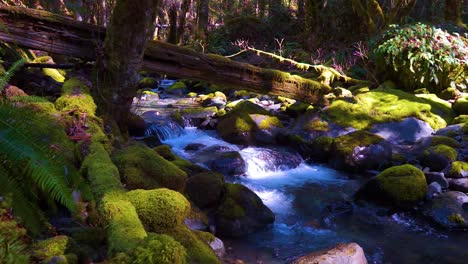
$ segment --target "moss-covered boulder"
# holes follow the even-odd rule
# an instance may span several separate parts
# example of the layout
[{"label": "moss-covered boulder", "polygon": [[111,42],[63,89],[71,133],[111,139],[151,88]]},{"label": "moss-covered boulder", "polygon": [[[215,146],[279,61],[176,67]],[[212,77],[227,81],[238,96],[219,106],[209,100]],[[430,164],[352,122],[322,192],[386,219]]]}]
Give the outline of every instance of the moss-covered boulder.
[{"label": "moss-covered boulder", "polygon": [[149,190],[137,190],[131,191],[126,194],[130,202],[134,205],[138,215],[147,231],[161,233],[168,229],[174,228],[177,226],[182,225],[190,210],[190,205],[186,198],[181,193],[164,188],[159,189]]},{"label": "moss-covered boulder", "polygon": [[211,172],[197,174],[189,178],[187,182],[186,192],[190,200],[201,209],[217,206],[221,202],[224,191],[224,178],[222,174]]},{"label": "moss-covered boulder", "polygon": [[415,117],[428,123],[434,129],[439,129],[444,127],[451,122],[455,115],[449,103],[440,99],[436,98],[432,95],[420,95],[416,96],[396,89],[384,88],[378,88],[366,93],[361,93],[356,95],[353,100],[343,99],[339,99],[332,102],[328,108],[324,110],[323,116],[334,123],[346,127],[353,127],[357,129],[367,129],[378,123],[399,122],[408,117]]},{"label": "moss-covered boulder", "polygon": [[336,138],[331,146],[331,154],[330,165],[338,169],[353,171],[361,171],[381,168],[385,166],[391,161],[392,155],[392,148],[391,144],[379,136],[365,131],[360,130]]},{"label": "moss-covered boulder", "polygon": [[149,77],[144,77],[144,78],[140,80],[138,86],[141,88],[157,88],[158,86],[158,82],[155,78]]},{"label": "moss-covered boulder", "polygon": [[425,149],[429,147],[440,145],[445,145],[454,148],[460,148],[461,146],[460,142],[450,137],[446,136],[434,135],[436,136],[425,137],[418,140],[415,147],[418,148]]},{"label": "moss-covered boulder", "polygon": [[157,152],[142,144],[133,144],[117,152],[114,156],[114,162],[118,168],[123,181],[129,189],[151,189],[164,187],[182,192],[185,187],[185,182],[187,178],[187,174],[176,166],[159,155]]},{"label": "moss-covered boulder", "polygon": [[33,245],[32,250],[32,258],[41,263],[51,263],[70,264],[74,264],[78,263],[78,257],[73,251],[76,247],[75,241],[69,237],[61,235],[44,240],[38,242]]},{"label": "moss-covered boulder", "polygon": [[468,163],[466,162],[460,161],[456,161],[454,162],[444,170],[446,177],[451,178],[464,178],[468,177]]},{"label": "moss-covered boulder", "polygon": [[232,237],[241,237],[249,234],[274,222],[275,217],[272,211],[264,205],[261,199],[252,191],[243,185],[239,184],[225,184],[226,192],[225,200],[223,202],[220,206],[215,216],[215,221],[217,233],[221,236]]},{"label": "moss-covered boulder", "polygon": [[166,93],[167,92],[171,94],[178,95],[184,95],[188,93],[189,91],[186,84],[183,82],[182,81],[178,81],[166,89]]},{"label": "moss-covered boulder", "polygon": [[468,115],[468,95],[458,99],[452,106],[455,112],[459,115]]},{"label": "moss-covered boulder", "polygon": [[161,145],[153,149],[161,156],[168,161],[175,165],[180,169],[187,173],[189,175],[193,175],[198,173],[207,172],[207,169],[206,169],[195,164],[178,156],[171,150],[170,146],[166,145]]},{"label": "moss-covered boulder", "polygon": [[387,169],[382,172],[365,185],[358,195],[363,195],[365,198],[388,204],[399,206],[404,206],[411,205],[420,201],[423,200],[428,190],[425,175],[421,170],[411,165],[407,164],[406,165],[396,166]]},{"label": "moss-covered boulder", "polygon": [[58,98],[55,103],[55,107],[60,111],[66,112],[70,112],[75,111],[79,109],[80,112],[84,112],[91,115],[95,114],[97,107],[92,97],[88,94],[65,94]]},{"label": "moss-covered boulder", "polygon": [[450,191],[441,194],[430,201],[424,205],[422,212],[426,216],[436,223],[446,228],[453,229],[466,229],[468,226],[468,212],[466,209],[468,206],[468,196],[464,193],[456,191]]},{"label": "moss-covered boulder", "polygon": [[277,135],[278,129],[282,127],[280,120],[261,107],[249,101],[244,101],[237,104],[234,108],[221,118],[217,126],[218,134],[225,140],[229,142],[246,145],[250,145],[260,143],[271,143],[275,142],[275,136]]},{"label": "moss-covered boulder", "polygon": [[420,157],[420,161],[422,165],[428,167],[433,171],[441,171],[457,159],[458,154],[456,150],[449,146],[442,144],[432,146],[425,150]]},{"label": "moss-covered boulder", "polygon": [[161,264],[185,264],[186,262],[187,254],[185,248],[177,241],[169,235],[149,233],[145,240],[140,243],[133,251],[128,254],[124,253],[120,253],[111,259],[111,263],[120,264],[134,263]]}]

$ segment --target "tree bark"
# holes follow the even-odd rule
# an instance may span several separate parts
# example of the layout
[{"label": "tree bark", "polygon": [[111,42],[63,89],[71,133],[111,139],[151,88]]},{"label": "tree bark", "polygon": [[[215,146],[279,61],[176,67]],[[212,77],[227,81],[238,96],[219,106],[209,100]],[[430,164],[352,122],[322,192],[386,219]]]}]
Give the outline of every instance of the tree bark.
[{"label": "tree bark", "polygon": [[461,17],[462,5],[463,0],[446,0],[445,3],[445,20],[453,23],[460,26],[464,26],[463,22]]},{"label": "tree bark", "polygon": [[[259,68],[248,64],[236,62],[220,56],[202,54],[170,44],[157,41],[151,41],[145,52],[143,64],[143,69],[150,71],[163,73],[174,77],[205,81],[228,87],[243,89],[258,93],[279,95],[311,103],[316,103],[322,101],[324,95],[330,92],[330,87],[317,81],[306,79],[299,76],[277,71]],[[16,44],[26,48],[40,50],[90,60],[95,60],[103,56],[103,51],[101,47],[105,34],[104,28],[76,21],[68,18],[42,11],[24,8],[0,6],[0,18],[8,31],[0,31],[0,41]],[[126,50],[121,54],[127,54]],[[129,37],[125,35],[124,40]]]},{"label": "tree bark", "polygon": [[199,0],[197,11],[197,34],[199,38],[204,39],[205,39],[206,35],[207,25],[208,27],[209,9],[209,0]]},{"label": "tree bark", "polygon": [[170,7],[168,12],[169,22],[169,30],[167,42],[173,44],[177,44],[178,37],[177,34],[178,34],[177,29],[177,17],[178,5],[175,3],[173,3]]},{"label": "tree bark", "polygon": [[181,10],[179,14],[179,23],[177,33],[177,44],[182,44],[183,40],[184,32],[185,32],[185,28],[187,13],[189,10],[191,2],[191,0],[183,0],[182,4],[181,5]]},{"label": "tree bark", "polygon": [[98,62],[98,82],[94,90],[94,98],[100,108],[101,114],[112,118],[119,126],[122,133],[126,135],[128,115],[133,98],[137,93],[137,86],[139,81],[139,77],[138,73],[142,66],[143,58],[146,47],[154,32],[154,23],[157,13],[160,1],[152,0],[142,0],[138,1],[126,0],[119,0],[117,2],[106,33],[106,37],[104,43],[104,56]]}]

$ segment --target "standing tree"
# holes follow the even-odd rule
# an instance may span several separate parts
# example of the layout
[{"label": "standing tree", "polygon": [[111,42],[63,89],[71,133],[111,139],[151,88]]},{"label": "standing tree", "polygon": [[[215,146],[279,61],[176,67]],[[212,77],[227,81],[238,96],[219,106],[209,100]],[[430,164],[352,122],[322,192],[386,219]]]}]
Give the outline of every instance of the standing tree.
[{"label": "standing tree", "polygon": [[202,39],[206,38],[206,33],[208,25],[209,11],[209,0],[199,0],[198,4],[197,13],[197,36]]},{"label": "standing tree", "polygon": [[181,44],[183,42],[183,38],[185,30],[186,18],[191,4],[191,0],[183,0],[181,6],[181,10],[179,14],[179,23],[177,31],[177,44]]},{"label": "standing tree", "polygon": [[137,1],[127,0],[118,0],[115,7],[108,27],[104,44],[103,56],[99,61],[98,75],[96,89],[93,90],[95,100],[97,101],[101,114],[116,121],[121,131],[126,135],[128,118],[133,97],[136,95],[139,78],[138,72],[141,68],[145,49],[154,32],[154,24],[160,1],[158,0],[141,0]]},{"label": "standing tree", "polygon": [[445,3],[445,20],[453,23],[457,25],[462,27],[466,27],[463,22],[462,19],[462,12],[463,0],[446,0]]}]

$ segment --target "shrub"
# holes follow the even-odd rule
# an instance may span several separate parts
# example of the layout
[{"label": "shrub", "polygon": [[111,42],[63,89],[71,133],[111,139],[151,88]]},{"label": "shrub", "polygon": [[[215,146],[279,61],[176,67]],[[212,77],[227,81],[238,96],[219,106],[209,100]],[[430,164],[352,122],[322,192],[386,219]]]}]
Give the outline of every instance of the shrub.
[{"label": "shrub", "polygon": [[413,90],[419,88],[426,87],[432,92],[439,92],[444,90],[450,86],[463,91],[467,89],[468,79],[468,43],[467,39],[457,34],[451,34],[439,28],[419,23],[417,24],[404,26],[391,25],[389,29],[384,33],[377,46],[373,51],[375,57],[378,63],[384,61],[385,66],[382,70],[385,72],[393,72],[393,77],[408,89]]}]

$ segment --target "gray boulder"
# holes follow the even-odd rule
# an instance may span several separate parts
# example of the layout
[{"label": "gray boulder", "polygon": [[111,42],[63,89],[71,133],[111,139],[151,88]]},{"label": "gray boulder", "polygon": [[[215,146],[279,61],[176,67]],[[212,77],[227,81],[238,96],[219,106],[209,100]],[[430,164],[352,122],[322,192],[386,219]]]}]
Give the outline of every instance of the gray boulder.
[{"label": "gray boulder", "polygon": [[450,191],[441,194],[425,204],[422,210],[423,214],[438,224],[446,228],[455,229],[468,227],[468,196],[464,193],[456,191]]},{"label": "gray boulder", "polygon": [[363,250],[358,244],[354,243],[347,243],[345,244],[339,244],[332,248],[311,253],[307,255],[300,257],[293,262],[293,264],[366,264],[368,263]]}]

